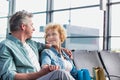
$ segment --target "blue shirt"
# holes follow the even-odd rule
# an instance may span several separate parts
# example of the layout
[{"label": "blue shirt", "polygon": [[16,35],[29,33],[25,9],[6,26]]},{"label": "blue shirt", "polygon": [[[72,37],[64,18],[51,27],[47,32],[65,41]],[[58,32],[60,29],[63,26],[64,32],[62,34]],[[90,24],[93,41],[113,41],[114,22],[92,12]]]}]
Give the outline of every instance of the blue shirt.
[{"label": "blue shirt", "polygon": [[[50,49],[44,49],[41,53],[41,60],[42,58],[41,62],[42,60],[42,65],[40,66],[46,65],[44,64],[52,65],[50,64],[55,65],[61,66],[60,67],[60,69],[65,69],[65,66],[63,61],[61,57],[61,53],[60,55],[55,48],[51,47]],[[66,53],[62,50],[62,53],[65,59],[69,61],[73,66],[73,69],[69,72],[73,75],[74,79],[77,75],[77,70],[74,65],[73,62]]]},{"label": "blue shirt", "polygon": [[[24,47],[20,40],[11,35],[9,35],[6,40],[2,41],[0,44],[0,79],[5,80],[14,80],[15,73],[25,73],[36,72],[36,70],[34,66],[32,64],[28,55],[28,52]],[[39,61],[39,55],[38,53],[42,51],[45,47],[45,45],[41,43],[33,41],[34,40],[26,40],[26,43],[29,44],[29,45],[33,50]]]}]

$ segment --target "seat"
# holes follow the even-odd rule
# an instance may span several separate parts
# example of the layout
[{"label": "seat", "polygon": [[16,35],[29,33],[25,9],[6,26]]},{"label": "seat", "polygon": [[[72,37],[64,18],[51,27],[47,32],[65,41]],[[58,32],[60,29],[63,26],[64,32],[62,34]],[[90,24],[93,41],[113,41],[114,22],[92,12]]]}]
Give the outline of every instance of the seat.
[{"label": "seat", "polygon": [[110,79],[113,80],[120,80],[120,53],[118,53],[107,51],[100,51],[100,55],[102,59],[106,69],[109,74]]},{"label": "seat", "polygon": [[89,70],[91,77],[93,77],[93,67],[98,67],[98,66],[103,68],[98,55],[98,51],[94,51],[80,50],[76,50],[73,52],[73,56],[74,60],[73,59],[75,66],[78,68],[76,69],[80,69],[85,68]]}]

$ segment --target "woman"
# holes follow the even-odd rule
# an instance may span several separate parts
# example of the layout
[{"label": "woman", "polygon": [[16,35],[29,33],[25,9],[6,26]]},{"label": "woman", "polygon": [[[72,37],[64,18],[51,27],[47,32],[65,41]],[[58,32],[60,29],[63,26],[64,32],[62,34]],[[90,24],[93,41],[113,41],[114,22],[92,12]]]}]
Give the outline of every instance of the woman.
[{"label": "woman", "polygon": [[[54,69],[59,68],[64,70],[71,74],[76,80],[80,80],[78,78],[78,72],[79,72],[81,71],[77,71],[77,70],[74,65],[72,59],[62,50],[62,46],[61,46],[64,41],[66,38],[66,33],[64,27],[59,24],[53,24],[51,23],[47,25],[45,31],[45,36],[46,42],[52,44],[52,47],[49,49],[44,49],[42,52],[41,58],[42,60],[41,59],[42,63],[42,68],[44,68],[50,65],[57,65],[52,67]],[[85,79],[88,80],[90,79]],[[85,80],[84,78],[83,80]]]}]

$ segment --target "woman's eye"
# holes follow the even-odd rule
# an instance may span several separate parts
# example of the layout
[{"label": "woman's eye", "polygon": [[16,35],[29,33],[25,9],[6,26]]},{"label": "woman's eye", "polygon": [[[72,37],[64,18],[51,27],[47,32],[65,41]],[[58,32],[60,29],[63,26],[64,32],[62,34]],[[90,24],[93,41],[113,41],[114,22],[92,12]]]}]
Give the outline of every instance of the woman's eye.
[{"label": "woman's eye", "polygon": [[51,35],[46,35],[46,37],[49,37]]},{"label": "woman's eye", "polygon": [[57,34],[55,33],[51,34],[54,36]]}]

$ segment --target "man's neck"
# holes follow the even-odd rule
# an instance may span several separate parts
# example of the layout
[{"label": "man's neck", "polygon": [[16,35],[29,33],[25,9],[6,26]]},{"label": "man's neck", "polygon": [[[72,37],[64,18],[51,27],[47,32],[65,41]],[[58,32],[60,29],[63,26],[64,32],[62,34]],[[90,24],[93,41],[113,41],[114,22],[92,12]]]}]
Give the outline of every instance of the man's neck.
[{"label": "man's neck", "polygon": [[23,43],[25,43],[26,39],[26,38],[22,33],[16,32],[12,32],[11,35],[12,35],[18,39]]}]

